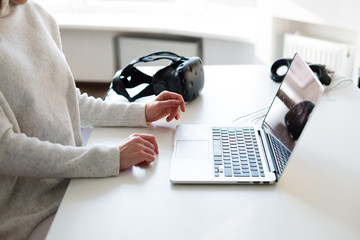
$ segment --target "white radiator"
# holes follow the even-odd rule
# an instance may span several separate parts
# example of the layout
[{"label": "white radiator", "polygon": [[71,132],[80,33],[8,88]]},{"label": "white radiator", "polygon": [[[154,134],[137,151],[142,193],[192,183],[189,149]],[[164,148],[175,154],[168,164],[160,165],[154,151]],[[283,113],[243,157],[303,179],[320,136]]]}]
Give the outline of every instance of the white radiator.
[{"label": "white radiator", "polygon": [[323,64],[339,73],[349,75],[347,76],[352,76],[353,63],[354,57],[354,47],[351,45],[328,41],[299,35],[300,34],[285,33],[284,38],[283,53],[283,57],[292,58],[296,52],[306,61],[310,63],[319,64]]}]

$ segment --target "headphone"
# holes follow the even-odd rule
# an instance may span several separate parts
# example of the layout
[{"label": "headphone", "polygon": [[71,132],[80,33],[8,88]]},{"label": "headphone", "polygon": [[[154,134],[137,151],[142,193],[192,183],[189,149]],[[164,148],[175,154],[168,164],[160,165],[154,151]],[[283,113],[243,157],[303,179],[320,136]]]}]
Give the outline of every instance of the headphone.
[{"label": "headphone", "polygon": [[[291,58],[280,58],[273,63],[271,67],[271,72],[270,76],[273,81],[278,82],[282,82],[286,74],[280,75],[277,73],[278,69],[284,66],[288,69],[290,67],[292,60]],[[331,79],[329,75],[330,71],[327,70],[325,65],[315,64],[308,64],[312,71],[315,73],[322,84],[327,86],[331,84]]]},{"label": "headphone", "polygon": [[[123,69],[119,71],[114,75],[111,88],[118,94],[123,96],[132,102],[139,98],[151,95],[157,95],[166,90],[178,93],[182,95],[185,102],[193,101],[200,93],[204,85],[204,73],[202,61],[199,57],[195,57],[187,58],[171,52],[162,51],[153,53],[134,60]],[[142,62],[146,63],[156,61],[163,59],[170,60],[171,64],[159,70],[152,76],[147,75],[135,67],[136,64]],[[129,88],[133,88],[144,83],[148,83],[149,85],[133,97],[130,96],[126,89]]]}]

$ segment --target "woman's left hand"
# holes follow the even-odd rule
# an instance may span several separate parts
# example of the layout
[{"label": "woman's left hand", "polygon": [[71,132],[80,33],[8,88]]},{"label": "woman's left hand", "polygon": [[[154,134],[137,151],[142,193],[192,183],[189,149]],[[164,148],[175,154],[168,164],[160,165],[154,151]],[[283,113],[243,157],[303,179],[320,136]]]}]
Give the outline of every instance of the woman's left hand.
[{"label": "woman's left hand", "polygon": [[168,122],[174,119],[174,117],[177,121],[180,117],[180,111],[185,112],[185,103],[183,97],[179,94],[167,91],[162,91],[157,97],[146,104],[145,111],[146,122],[153,122],[158,120],[166,116],[166,121]]}]

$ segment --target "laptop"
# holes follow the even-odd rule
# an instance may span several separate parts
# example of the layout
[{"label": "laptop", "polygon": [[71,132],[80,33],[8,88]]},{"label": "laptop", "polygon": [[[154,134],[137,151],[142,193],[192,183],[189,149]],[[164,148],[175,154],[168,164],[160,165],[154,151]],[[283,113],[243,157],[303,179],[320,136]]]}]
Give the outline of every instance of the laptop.
[{"label": "laptop", "polygon": [[173,184],[239,184],[274,183],[279,180],[309,118],[324,91],[324,87],[307,64],[299,55],[295,54],[291,64],[260,126],[219,126],[182,124],[178,125],[175,132],[174,147],[171,164],[170,179]]}]

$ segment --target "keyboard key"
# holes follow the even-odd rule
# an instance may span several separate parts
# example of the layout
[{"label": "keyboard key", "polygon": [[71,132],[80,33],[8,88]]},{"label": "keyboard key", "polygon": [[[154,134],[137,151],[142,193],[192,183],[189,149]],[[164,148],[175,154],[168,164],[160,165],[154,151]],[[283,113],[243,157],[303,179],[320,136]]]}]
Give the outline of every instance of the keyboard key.
[{"label": "keyboard key", "polygon": [[222,156],[221,143],[221,141],[219,140],[213,140],[213,148],[214,156]]},{"label": "keyboard key", "polygon": [[232,177],[232,169],[230,168],[224,168],[225,177]]},{"label": "keyboard key", "polygon": [[248,173],[244,173],[240,174],[234,174],[234,177],[250,177],[250,174]]},{"label": "keyboard key", "polygon": [[233,166],[233,169],[236,170],[240,170],[241,169],[240,166]]},{"label": "keyboard key", "polygon": [[224,164],[225,169],[226,168],[230,168],[231,170],[232,165],[231,167],[231,163],[229,164]]}]

